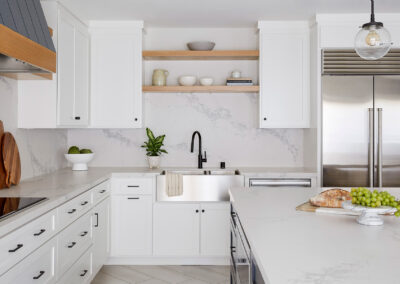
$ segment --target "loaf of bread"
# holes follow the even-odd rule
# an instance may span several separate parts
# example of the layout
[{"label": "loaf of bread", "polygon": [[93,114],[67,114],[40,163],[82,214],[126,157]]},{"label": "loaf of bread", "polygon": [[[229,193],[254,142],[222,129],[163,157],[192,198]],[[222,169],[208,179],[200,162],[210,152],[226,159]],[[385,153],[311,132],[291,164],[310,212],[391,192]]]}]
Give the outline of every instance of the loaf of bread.
[{"label": "loaf of bread", "polygon": [[345,190],[339,189],[332,189],[325,191],[310,199],[310,203],[315,206],[322,207],[337,208],[341,208],[342,206],[342,202],[347,200],[351,200],[352,198],[349,192]]}]

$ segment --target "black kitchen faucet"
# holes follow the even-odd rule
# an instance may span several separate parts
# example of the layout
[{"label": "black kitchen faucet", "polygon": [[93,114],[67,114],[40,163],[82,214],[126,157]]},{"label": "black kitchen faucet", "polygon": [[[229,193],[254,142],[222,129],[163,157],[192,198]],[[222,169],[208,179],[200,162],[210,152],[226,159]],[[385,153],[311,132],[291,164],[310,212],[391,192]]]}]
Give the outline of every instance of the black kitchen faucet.
[{"label": "black kitchen faucet", "polygon": [[192,136],[191,145],[191,151],[193,154],[194,150],[194,142],[196,134],[198,135],[199,145],[198,163],[198,168],[201,169],[203,168],[203,162],[207,162],[207,158],[206,151],[204,153],[204,157],[203,159],[202,152],[202,145],[201,134],[197,131],[195,131]]}]

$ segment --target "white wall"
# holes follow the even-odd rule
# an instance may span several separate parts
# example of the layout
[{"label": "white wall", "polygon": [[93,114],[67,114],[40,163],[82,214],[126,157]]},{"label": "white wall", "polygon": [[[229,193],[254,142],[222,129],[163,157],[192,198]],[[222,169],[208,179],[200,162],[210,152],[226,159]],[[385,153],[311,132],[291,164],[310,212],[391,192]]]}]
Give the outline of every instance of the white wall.
[{"label": "white wall", "polygon": [[[193,167],[197,165],[197,153],[190,153],[190,142],[193,131],[200,130],[203,140],[203,149],[207,151],[208,159],[207,167],[218,166],[220,161],[225,161],[228,166],[286,166],[290,167],[303,166],[303,130],[274,130],[258,129],[258,94],[188,94],[146,93],[144,97],[144,116],[145,126],[150,127],[157,134],[166,134],[165,144],[169,154],[163,157],[162,166],[189,166]],[[102,130],[89,129],[85,130],[68,130],[68,144],[91,148],[97,154],[91,166],[146,166],[145,152],[140,146],[145,139],[145,129],[129,130]],[[210,40],[216,42],[216,49],[258,49],[258,35],[255,29],[146,29],[144,35],[144,50],[157,49],[185,49],[186,42],[197,40]],[[144,82],[150,85],[153,68],[163,68],[169,70],[168,84],[173,86],[180,75],[189,74],[214,77],[217,84],[222,84],[233,69],[240,69],[244,76],[252,77],[257,83],[258,73],[258,61],[144,61]]]},{"label": "white wall", "polygon": [[[67,143],[67,130],[29,130],[17,129],[17,109],[18,105],[17,90],[17,81],[0,77],[0,119],[4,124],[5,131],[11,132],[15,137],[20,152],[22,169],[22,179],[31,177],[51,172],[63,167],[67,165],[63,156]],[[40,105],[36,105],[38,111],[40,111]]]}]

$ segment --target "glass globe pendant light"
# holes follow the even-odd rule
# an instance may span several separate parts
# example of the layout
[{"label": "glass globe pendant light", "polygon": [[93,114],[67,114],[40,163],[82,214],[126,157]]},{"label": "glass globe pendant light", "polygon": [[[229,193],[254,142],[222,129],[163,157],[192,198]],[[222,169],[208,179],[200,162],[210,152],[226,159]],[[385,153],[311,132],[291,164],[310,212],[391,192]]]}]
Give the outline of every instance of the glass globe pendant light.
[{"label": "glass globe pendant light", "polygon": [[383,23],[375,21],[374,6],[374,0],[371,0],[371,15],[370,22],[363,25],[360,30],[357,34],[355,40],[355,49],[358,55],[362,58],[368,60],[376,60],[381,58],[386,55],[389,51],[392,45],[391,38],[390,34],[386,28],[384,28]]}]

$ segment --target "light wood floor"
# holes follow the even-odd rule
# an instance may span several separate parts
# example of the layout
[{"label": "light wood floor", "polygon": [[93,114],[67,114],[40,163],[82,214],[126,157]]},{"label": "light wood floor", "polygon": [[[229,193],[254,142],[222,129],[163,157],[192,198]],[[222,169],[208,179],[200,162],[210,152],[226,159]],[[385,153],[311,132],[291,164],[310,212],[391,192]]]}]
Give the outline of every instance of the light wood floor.
[{"label": "light wood floor", "polygon": [[134,284],[138,283],[143,284],[212,284],[225,284],[229,283],[229,266],[104,266],[93,281],[92,284]]}]

